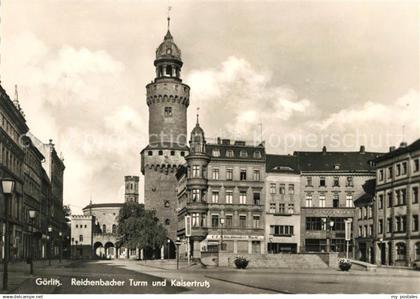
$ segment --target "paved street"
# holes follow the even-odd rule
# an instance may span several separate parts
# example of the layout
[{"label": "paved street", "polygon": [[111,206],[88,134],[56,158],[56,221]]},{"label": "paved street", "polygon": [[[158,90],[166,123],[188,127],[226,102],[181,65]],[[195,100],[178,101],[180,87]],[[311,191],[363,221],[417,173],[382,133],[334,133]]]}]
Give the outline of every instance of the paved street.
[{"label": "paved street", "polygon": [[[169,294],[180,293],[287,293],[346,293],[350,294],[361,293],[420,293],[420,272],[404,270],[380,269],[376,272],[355,271],[343,272],[335,270],[312,270],[262,269],[253,269],[241,270],[222,268],[203,269],[198,265],[188,267],[185,263],[181,263],[181,270],[176,270],[176,261],[151,261],[143,262],[121,259],[108,261],[92,261],[68,263],[62,266],[38,268],[36,276],[27,279],[14,293],[45,293],[68,294],[72,293],[95,294],[116,294],[165,293]],[[72,280],[77,283],[86,283],[86,279],[90,282],[98,283],[101,279],[103,283],[125,284],[117,286],[81,286],[71,285]],[[37,286],[35,280],[40,278],[51,279],[58,279],[62,285]],[[166,286],[154,286],[153,282],[161,283],[166,280]],[[130,279],[138,282],[138,286],[130,285]],[[185,283],[175,286],[171,286],[171,283]]]}]

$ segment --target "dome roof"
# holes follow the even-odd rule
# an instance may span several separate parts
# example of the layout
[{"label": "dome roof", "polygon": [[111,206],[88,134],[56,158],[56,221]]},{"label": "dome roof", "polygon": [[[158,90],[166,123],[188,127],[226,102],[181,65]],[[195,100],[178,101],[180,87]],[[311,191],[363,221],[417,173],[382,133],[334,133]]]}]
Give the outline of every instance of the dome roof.
[{"label": "dome roof", "polygon": [[204,139],[204,131],[200,126],[198,122],[197,122],[196,126],[194,128],[191,133],[191,135],[192,137],[197,136],[202,136]]},{"label": "dome roof", "polygon": [[166,35],[165,34],[164,40],[159,46],[156,51],[156,60],[163,59],[175,59],[181,61],[181,52],[177,45],[175,43],[171,34],[169,30],[168,31]]}]

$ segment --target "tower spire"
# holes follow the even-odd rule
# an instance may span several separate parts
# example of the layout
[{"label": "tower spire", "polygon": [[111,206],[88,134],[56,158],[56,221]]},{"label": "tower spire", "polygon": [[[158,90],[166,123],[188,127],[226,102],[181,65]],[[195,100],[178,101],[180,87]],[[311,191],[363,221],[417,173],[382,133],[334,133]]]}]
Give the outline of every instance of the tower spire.
[{"label": "tower spire", "polygon": [[171,6],[168,6],[168,10],[167,21],[167,28],[169,32],[170,30],[170,12],[172,8]]},{"label": "tower spire", "polygon": [[200,107],[198,107],[196,108],[197,112],[196,116],[197,118],[196,124],[199,125],[199,113]]},{"label": "tower spire", "polygon": [[18,108],[19,104],[18,89],[18,87],[16,83],[15,86],[15,90],[14,99],[14,103]]}]

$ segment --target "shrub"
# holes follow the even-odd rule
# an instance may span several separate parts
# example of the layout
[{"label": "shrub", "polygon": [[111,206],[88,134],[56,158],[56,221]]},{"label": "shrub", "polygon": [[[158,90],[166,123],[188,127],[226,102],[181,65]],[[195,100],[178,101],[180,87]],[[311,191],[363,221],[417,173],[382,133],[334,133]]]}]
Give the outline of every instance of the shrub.
[{"label": "shrub", "polygon": [[351,261],[347,259],[343,259],[345,258],[339,260],[339,267],[341,271],[349,271],[352,265]]},{"label": "shrub", "polygon": [[250,261],[243,257],[236,257],[234,261],[235,265],[238,269],[244,269],[248,266],[249,262]]}]

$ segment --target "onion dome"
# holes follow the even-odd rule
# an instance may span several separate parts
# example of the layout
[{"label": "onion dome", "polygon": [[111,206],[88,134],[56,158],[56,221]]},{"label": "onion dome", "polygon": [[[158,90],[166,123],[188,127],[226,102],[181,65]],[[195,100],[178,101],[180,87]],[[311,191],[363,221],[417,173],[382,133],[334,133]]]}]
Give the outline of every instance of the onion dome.
[{"label": "onion dome", "polygon": [[181,51],[175,43],[171,34],[169,30],[168,30],[164,38],[164,40],[159,46],[156,51],[156,60],[177,60],[182,61],[181,58]]}]

